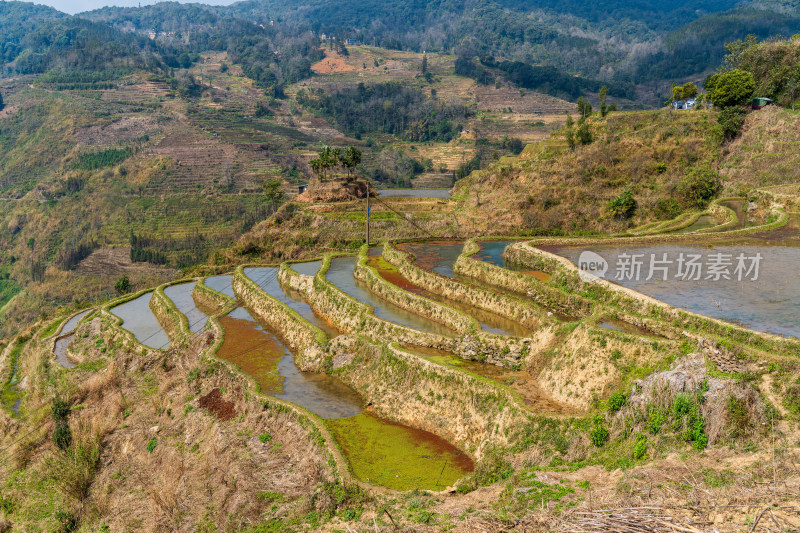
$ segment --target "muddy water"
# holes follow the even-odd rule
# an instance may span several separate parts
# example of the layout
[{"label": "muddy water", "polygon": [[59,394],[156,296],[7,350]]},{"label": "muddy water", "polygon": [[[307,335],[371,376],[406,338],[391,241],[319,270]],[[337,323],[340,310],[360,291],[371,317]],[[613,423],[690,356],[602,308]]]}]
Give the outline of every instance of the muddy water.
[{"label": "muddy water", "polygon": [[361,412],[361,398],[336,378],[328,375],[301,372],[295,365],[293,356],[287,347],[271,332],[262,327],[245,308],[238,308],[219,320],[225,331],[225,338],[217,356],[235,364],[246,374],[252,377],[258,384],[262,392],[295,403],[324,418],[332,418],[353,416]]},{"label": "muddy water", "polygon": [[379,189],[378,191],[381,197],[408,197],[431,198],[450,198],[450,189]]},{"label": "muddy water", "polygon": [[563,413],[568,411],[565,407],[549,398],[540,388],[537,379],[527,371],[523,370],[516,371],[489,364],[463,359],[451,353],[433,348],[426,348],[404,345],[403,349],[414,354],[425,358],[439,364],[457,368],[467,373],[483,377],[507,386],[516,391],[531,410],[537,412]]},{"label": "muddy water", "polygon": [[435,435],[381,419],[371,414],[362,413],[362,399],[350,388],[333,376],[300,372],[295,365],[291,353],[274,335],[260,326],[244,308],[238,308],[219,320],[225,331],[225,339],[218,353],[219,357],[233,362],[244,372],[254,378],[263,392],[299,405],[323,418],[342,448],[358,478],[371,483],[397,489],[441,489],[473,470],[474,466],[468,456]]},{"label": "muddy water", "polygon": [[405,290],[431,300],[436,301],[456,309],[478,320],[483,330],[492,333],[523,337],[529,335],[530,331],[520,324],[494,313],[488,312],[470,305],[454,301],[430,292],[423,288],[410,282],[398,272],[396,268],[380,256],[371,256],[368,261],[368,265],[376,269],[381,277],[387,281]]},{"label": "muddy water", "polygon": [[111,312],[123,320],[122,327],[131,332],[140,343],[155,349],[163,349],[169,346],[170,340],[151,310],[149,304],[154,292],[149,292],[135,299],[112,308]]},{"label": "muddy water", "polygon": [[245,275],[256,283],[268,294],[286,305],[295,311],[312,324],[324,331],[330,339],[341,334],[332,325],[322,318],[316,315],[308,304],[302,298],[299,294],[293,291],[284,290],[278,281],[277,276],[280,268],[274,267],[255,267],[244,269]]},{"label": "muddy water", "polygon": [[456,332],[434,322],[396,306],[384,300],[370,292],[366,285],[354,279],[353,274],[356,258],[352,257],[333,258],[326,276],[327,280],[353,298],[374,308],[376,316],[385,320],[423,331],[449,336],[455,336]]},{"label": "muddy water", "polygon": [[430,433],[383,420],[370,413],[366,412],[353,417],[327,421],[327,423],[351,464],[354,474],[363,481],[398,490],[422,489],[427,490],[442,490],[475,469],[474,464],[468,456],[444,440]]},{"label": "muddy water", "polygon": [[717,219],[712,216],[708,215],[701,215],[695,222],[688,226],[684,228],[677,230],[671,233],[682,234],[696,232],[696,231],[710,228],[716,226],[720,224]]},{"label": "muddy water", "polygon": [[[800,278],[797,274],[797,266],[800,262],[800,248],[774,245],[763,237],[750,237],[747,241],[761,244],[721,245],[711,247],[680,245],[630,246],[593,246],[585,248],[551,247],[546,249],[575,262],[584,249],[589,249],[601,255],[609,264],[607,279],[680,308],[745,326],[755,330],[800,338]],[[701,255],[703,266],[701,280],[693,281],[676,278],[678,268],[676,263],[670,266],[668,279],[664,281],[660,272],[647,282],[651,253],[660,260],[665,252],[668,258],[677,262],[680,253]],[[615,280],[617,263],[621,253],[642,254],[643,267],[638,280]],[[733,273],[739,253],[751,258],[760,252],[762,258],[759,265],[758,279],[754,281],[749,276],[739,282]],[[706,265],[710,262],[712,254],[731,254],[733,263],[729,270],[731,279],[707,279]]]},{"label": "muddy water", "polygon": [[207,286],[225,295],[235,299],[234,292],[232,286],[232,275],[220,275],[206,278],[204,282]]},{"label": "muddy water", "polygon": [[191,332],[196,333],[203,331],[208,321],[208,315],[196,307],[192,294],[197,282],[189,282],[170,286],[164,289],[165,295],[174,303],[178,310],[186,316],[189,326]]},{"label": "muddy water", "polygon": [[414,255],[416,264],[422,268],[438,273],[447,277],[454,277],[453,266],[463,250],[464,243],[461,241],[431,241],[429,242],[405,243],[396,245],[398,249],[405,251]]},{"label": "muddy water", "polygon": [[290,265],[293,270],[298,273],[304,275],[315,276],[321,267],[322,261],[317,259],[316,261],[312,261],[300,263],[294,263]]}]

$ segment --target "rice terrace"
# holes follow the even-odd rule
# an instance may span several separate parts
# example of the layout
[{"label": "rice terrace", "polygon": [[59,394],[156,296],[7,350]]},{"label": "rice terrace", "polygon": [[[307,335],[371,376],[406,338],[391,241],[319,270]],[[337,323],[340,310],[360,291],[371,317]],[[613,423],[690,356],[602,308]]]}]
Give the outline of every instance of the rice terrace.
[{"label": "rice terrace", "polygon": [[722,0],[696,3],[477,0],[466,3],[330,0],[255,0],[202,3],[48,0],[48,6],[16,1],[0,2],[0,532],[242,531],[247,532],[781,532],[800,531],[800,220],[800,10],[790,3]]}]

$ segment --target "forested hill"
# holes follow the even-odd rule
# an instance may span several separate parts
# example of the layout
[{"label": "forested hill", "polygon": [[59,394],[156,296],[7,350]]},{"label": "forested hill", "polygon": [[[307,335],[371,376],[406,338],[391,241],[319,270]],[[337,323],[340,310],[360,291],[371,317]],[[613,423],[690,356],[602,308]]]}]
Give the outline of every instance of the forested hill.
[{"label": "forested hill", "polygon": [[264,22],[274,19],[298,25],[308,25],[312,30],[389,48],[456,53],[469,57],[484,56],[539,65],[550,65],[568,73],[600,80],[637,83],[697,76],[717,66],[724,56],[724,43],[753,34],[761,39],[778,35],[788,36],[800,30],[797,5],[791,1],[754,1],[716,0],[704,2],[615,1],[607,2],[540,0],[436,0],[428,2],[419,0],[311,0],[300,3],[293,0],[247,0],[223,9]]},{"label": "forested hill", "polygon": [[[201,51],[224,51],[267,91],[278,97],[286,85],[311,76],[310,65],[322,57],[320,34],[335,36],[340,44],[348,39],[385,48],[458,54],[464,74],[484,83],[502,81],[572,99],[581,94],[594,93],[601,84],[609,85],[612,96],[634,98],[633,85],[702,78],[722,62],[725,43],[752,34],[761,39],[800,32],[800,10],[793,0],[770,0],[765,2],[725,0],[694,3],[683,0],[669,3],[650,0],[604,2],[540,0],[533,2],[518,0],[386,0],[311,0],[301,3],[294,0],[248,0],[225,7],[165,2],[140,8],[104,8],[71,17],[50,8],[19,2],[0,3],[0,59],[4,74],[39,74],[55,70],[62,81],[109,79],[137,67],[161,72],[190,65]],[[149,39],[150,30],[160,37]]]}]

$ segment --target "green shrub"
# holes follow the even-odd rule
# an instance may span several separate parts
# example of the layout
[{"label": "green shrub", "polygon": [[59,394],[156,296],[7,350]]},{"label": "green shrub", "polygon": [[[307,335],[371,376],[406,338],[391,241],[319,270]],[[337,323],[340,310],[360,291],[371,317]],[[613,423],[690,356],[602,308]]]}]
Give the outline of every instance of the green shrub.
[{"label": "green shrub", "polygon": [[603,424],[603,417],[596,417],[594,421],[593,427],[590,433],[590,438],[593,445],[597,447],[602,447],[609,439],[610,434]]},{"label": "green shrub", "polygon": [[628,219],[636,212],[637,204],[632,191],[629,189],[622,192],[618,197],[611,201],[608,208],[610,213],[617,219]]},{"label": "green shrub", "polygon": [[146,448],[148,452],[152,454],[154,451],[157,445],[157,440],[154,436],[147,444]]},{"label": "green shrub", "polygon": [[709,98],[714,105],[722,108],[733,106],[745,105],[749,103],[756,88],[755,80],[752,73],[738,69],[734,69],[726,72],[714,74],[708,77],[704,83]]},{"label": "green shrub", "polygon": [[621,392],[617,392],[612,394],[609,398],[607,402],[607,407],[610,412],[616,412],[620,410],[625,404],[627,400],[627,395]]},{"label": "green shrub", "polygon": [[259,435],[259,439],[261,443],[266,443],[270,442],[273,438],[271,434],[267,433],[264,433]]},{"label": "green shrub", "polygon": [[637,435],[635,444],[633,450],[633,455],[634,459],[641,459],[645,457],[647,449],[647,441],[645,436],[641,434]]},{"label": "green shrub", "polygon": [[739,107],[728,107],[721,110],[717,118],[718,123],[721,127],[724,138],[729,141],[737,137],[743,126],[747,112],[743,109]]},{"label": "green shrub", "polygon": [[55,512],[56,528],[56,533],[70,533],[76,530],[78,526],[78,522],[77,519],[73,513],[69,511],[62,511],[60,510]]},{"label": "green shrub", "polygon": [[648,406],[648,418],[647,422],[648,428],[651,434],[655,435],[659,433],[663,425],[666,421],[667,417],[666,413],[661,409],[655,406]]},{"label": "green shrub", "polygon": [[679,203],[674,198],[671,197],[667,198],[662,198],[656,201],[654,208],[655,215],[662,220],[667,220],[672,219],[681,214],[682,210]]},{"label": "green shrub", "polygon": [[59,449],[64,450],[68,449],[72,442],[72,435],[70,427],[66,421],[57,422],[52,434],[52,439],[54,443]]},{"label": "green shrub", "polygon": [[721,181],[717,172],[707,165],[704,165],[694,169],[683,178],[678,188],[678,192],[688,205],[694,206],[702,209],[706,207],[711,199],[712,199],[718,194],[722,187]]}]

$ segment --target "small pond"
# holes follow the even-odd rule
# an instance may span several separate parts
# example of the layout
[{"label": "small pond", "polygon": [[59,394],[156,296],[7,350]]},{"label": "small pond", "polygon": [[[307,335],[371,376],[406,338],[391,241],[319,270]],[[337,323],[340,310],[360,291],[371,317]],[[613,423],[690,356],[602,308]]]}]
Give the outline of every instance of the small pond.
[{"label": "small pond", "polygon": [[74,335],[70,334],[75,330],[79,321],[85,317],[93,309],[88,309],[77,314],[64,323],[59,334],[60,335],[67,335],[55,341],[54,349],[54,353],[56,357],[56,362],[64,368],[72,368],[76,365],[67,357],[67,349],[74,339]]}]

